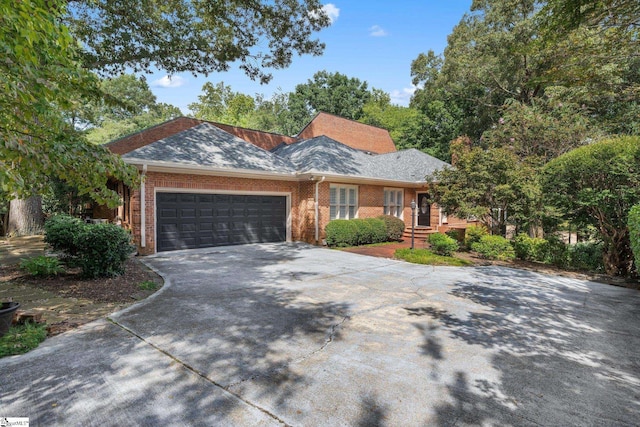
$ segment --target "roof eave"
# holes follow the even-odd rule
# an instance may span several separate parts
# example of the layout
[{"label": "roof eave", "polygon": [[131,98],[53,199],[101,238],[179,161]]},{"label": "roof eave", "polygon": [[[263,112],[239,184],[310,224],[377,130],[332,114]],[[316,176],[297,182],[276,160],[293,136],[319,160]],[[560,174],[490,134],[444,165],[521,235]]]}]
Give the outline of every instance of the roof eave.
[{"label": "roof eave", "polygon": [[266,171],[249,169],[233,168],[227,168],[208,166],[203,166],[173,162],[157,161],[151,161],[135,158],[124,158],[125,163],[137,166],[141,169],[144,165],[148,166],[146,171],[179,174],[210,175],[244,178],[263,179],[290,180],[296,180],[296,173],[292,172],[284,173],[285,172]]}]

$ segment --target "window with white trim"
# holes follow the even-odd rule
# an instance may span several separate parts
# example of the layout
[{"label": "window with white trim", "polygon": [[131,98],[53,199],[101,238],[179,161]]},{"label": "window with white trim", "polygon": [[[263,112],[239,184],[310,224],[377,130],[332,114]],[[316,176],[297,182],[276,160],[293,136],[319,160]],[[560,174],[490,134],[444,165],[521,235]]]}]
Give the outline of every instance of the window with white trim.
[{"label": "window with white trim", "polygon": [[358,186],[340,185],[332,185],[330,187],[330,220],[339,219],[351,219],[355,218],[357,210]]},{"label": "window with white trim", "polygon": [[403,207],[403,189],[384,189],[384,215],[391,215],[400,218],[402,217]]}]

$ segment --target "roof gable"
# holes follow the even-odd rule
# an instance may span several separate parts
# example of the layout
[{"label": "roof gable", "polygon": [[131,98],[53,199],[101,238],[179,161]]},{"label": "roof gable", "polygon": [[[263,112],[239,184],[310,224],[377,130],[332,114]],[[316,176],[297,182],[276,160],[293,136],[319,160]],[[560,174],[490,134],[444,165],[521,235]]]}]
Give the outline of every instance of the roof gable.
[{"label": "roof gable", "polygon": [[298,135],[298,139],[307,139],[319,136],[324,135],[351,147],[360,150],[377,154],[387,153],[396,151],[395,145],[388,131],[384,129],[326,113],[320,111],[312,120]]},{"label": "roof gable", "polygon": [[275,133],[267,132],[245,128],[214,122],[212,124],[229,133],[255,145],[265,150],[271,150],[282,143],[289,144],[296,142],[296,138]]},{"label": "roof gable", "polygon": [[295,169],[290,162],[226,132],[211,123],[203,123],[129,152],[122,156],[126,161],[156,162],[216,168],[264,171],[282,173],[294,173]]}]

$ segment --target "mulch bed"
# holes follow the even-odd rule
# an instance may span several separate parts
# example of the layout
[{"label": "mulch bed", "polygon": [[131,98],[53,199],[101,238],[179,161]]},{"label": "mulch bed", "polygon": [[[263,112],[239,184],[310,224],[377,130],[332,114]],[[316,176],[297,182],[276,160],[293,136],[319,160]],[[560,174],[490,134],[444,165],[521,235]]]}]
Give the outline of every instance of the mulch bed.
[{"label": "mulch bed", "polygon": [[17,265],[3,266],[0,270],[0,282],[12,280],[12,282],[19,283],[49,291],[61,297],[87,299],[95,302],[114,303],[128,303],[142,298],[152,292],[140,290],[138,286],[141,282],[151,281],[160,285],[163,283],[161,278],[154,272],[145,266],[137,259],[133,258],[126,261],[125,274],[110,278],[86,279],[80,278],[80,269],[70,269],[59,275],[47,278],[37,278],[24,273]]}]

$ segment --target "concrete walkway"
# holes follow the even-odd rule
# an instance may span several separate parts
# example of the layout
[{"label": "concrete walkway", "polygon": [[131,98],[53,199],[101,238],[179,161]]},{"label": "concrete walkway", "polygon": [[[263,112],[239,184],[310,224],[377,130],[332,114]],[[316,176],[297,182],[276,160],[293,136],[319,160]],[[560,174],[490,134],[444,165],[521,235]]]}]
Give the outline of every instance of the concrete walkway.
[{"label": "concrete walkway", "polygon": [[29,417],[32,425],[290,425],[294,426],[379,425],[439,425],[636,425],[640,417],[640,295],[639,291],[497,267],[465,268],[429,267],[301,245],[274,244],[218,248],[167,253],[145,258],[149,265],[163,273],[169,282],[152,298],[103,320],[46,341],[40,348],[26,355],[1,359],[0,417]]}]

